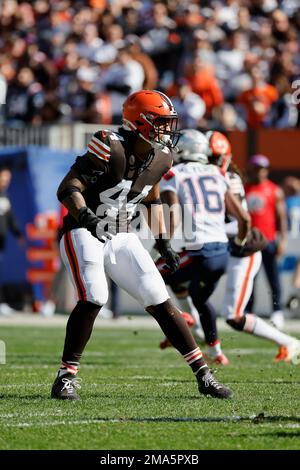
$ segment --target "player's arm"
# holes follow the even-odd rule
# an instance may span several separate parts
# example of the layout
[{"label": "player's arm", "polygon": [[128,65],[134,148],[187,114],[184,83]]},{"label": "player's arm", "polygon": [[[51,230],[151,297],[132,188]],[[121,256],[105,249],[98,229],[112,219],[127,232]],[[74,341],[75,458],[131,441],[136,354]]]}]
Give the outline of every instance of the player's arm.
[{"label": "player's arm", "polygon": [[168,208],[165,213],[165,221],[168,216],[169,224],[169,235],[170,239],[172,238],[176,229],[180,223],[180,205],[179,200],[177,194],[173,191],[168,190],[161,192],[161,198],[163,206]]},{"label": "player's arm", "polygon": [[143,205],[147,208],[147,215],[146,219],[150,229],[154,237],[157,238],[163,235],[166,237],[166,229],[163,211],[161,198],[160,197],[160,193],[159,184],[155,184],[148,195],[143,201]]},{"label": "player's arm", "polygon": [[238,234],[235,240],[236,243],[242,245],[246,242],[246,238],[251,224],[251,219],[249,213],[242,207],[241,203],[229,189],[225,194],[225,202],[226,212],[236,218],[238,225]]},{"label": "player's arm", "polygon": [[143,203],[147,210],[147,221],[150,229],[156,241],[155,243],[155,247],[159,252],[164,259],[165,257],[167,266],[174,272],[178,269],[179,265],[180,259],[176,252],[171,248],[170,242],[165,223],[163,208],[162,203],[160,196],[160,188],[158,182],[152,189],[148,196],[144,199]]},{"label": "player's arm", "polygon": [[277,255],[280,255],[279,256],[283,254],[286,248],[287,240],[287,217],[285,204],[284,199],[284,194],[280,187],[278,188],[276,196],[276,218],[278,222],[278,229],[280,236],[280,238],[277,249]]},{"label": "player's arm", "polygon": [[101,220],[86,206],[86,202],[82,194],[86,187],[77,173],[74,169],[71,169],[61,182],[57,191],[57,196],[59,200],[68,210],[73,217],[79,222],[80,226],[86,228],[94,237],[98,238],[101,242],[105,242],[106,240],[111,238],[111,234],[107,233],[101,225]]},{"label": "player's arm", "polygon": [[[100,134],[96,133],[88,147],[88,152],[82,156],[77,158],[71,169],[61,182],[57,191],[57,196],[59,200],[68,210],[71,215],[79,222],[80,226],[86,228],[94,236],[102,242],[111,238],[111,234],[105,231],[105,225],[101,224],[101,219],[94,214],[87,206],[83,194],[84,191],[97,175],[105,175],[108,171],[108,163],[110,155],[105,144],[105,151],[95,146],[100,142]],[[94,139],[98,134],[98,139]]]},{"label": "player's arm", "polygon": [[70,170],[64,178],[60,184],[57,191],[57,197],[62,204],[66,207],[71,215],[78,221],[79,214],[81,208],[86,207],[86,203],[82,193],[86,188],[75,170]]}]

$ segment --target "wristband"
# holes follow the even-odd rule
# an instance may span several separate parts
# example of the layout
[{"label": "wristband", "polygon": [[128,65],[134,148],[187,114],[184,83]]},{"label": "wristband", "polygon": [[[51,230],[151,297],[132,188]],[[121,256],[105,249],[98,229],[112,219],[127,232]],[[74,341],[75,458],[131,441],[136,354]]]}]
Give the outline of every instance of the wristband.
[{"label": "wristband", "polygon": [[234,243],[239,246],[242,247],[246,244],[247,240],[247,237],[245,237],[242,241],[237,235],[234,239]]}]

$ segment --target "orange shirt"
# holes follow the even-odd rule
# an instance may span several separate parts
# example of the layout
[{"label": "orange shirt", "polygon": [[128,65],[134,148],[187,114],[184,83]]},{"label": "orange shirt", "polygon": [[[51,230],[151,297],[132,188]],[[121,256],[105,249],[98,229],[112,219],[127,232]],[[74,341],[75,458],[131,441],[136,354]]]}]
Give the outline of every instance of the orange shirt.
[{"label": "orange shirt", "polygon": [[222,104],[224,100],[223,95],[217,80],[212,72],[205,69],[190,75],[186,77],[191,87],[193,92],[199,95],[205,102],[207,111],[211,113],[211,109]]},{"label": "orange shirt", "polygon": [[273,86],[269,84],[264,84],[263,86],[254,88],[248,90],[243,92],[238,98],[238,102],[242,104],[246,107],[247,113],[247,123],[250,128],[255,128],[259,127],[265,118],[273,102],[278,99],[278,94],[277,89]]}]

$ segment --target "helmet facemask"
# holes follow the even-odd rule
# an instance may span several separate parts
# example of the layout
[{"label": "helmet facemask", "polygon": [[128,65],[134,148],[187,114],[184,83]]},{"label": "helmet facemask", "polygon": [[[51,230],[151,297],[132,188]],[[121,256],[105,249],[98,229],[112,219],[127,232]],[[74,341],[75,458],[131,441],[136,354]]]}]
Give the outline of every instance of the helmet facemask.
[{"label": "helmet facemask", "polygon": [[179,131],[177,131],[178,121],[178,116],[158,116],[156,117],[150,114],[147,115],[141,114],[141,118],[147,122],[150,126],[149,131],[149,138],[146,138],[141,132],[140,135],[141,137],[148,142],[155,148],[160,149],[164,147],[168,147],[170,149],[174,149],[179,139],[180,135]]}]

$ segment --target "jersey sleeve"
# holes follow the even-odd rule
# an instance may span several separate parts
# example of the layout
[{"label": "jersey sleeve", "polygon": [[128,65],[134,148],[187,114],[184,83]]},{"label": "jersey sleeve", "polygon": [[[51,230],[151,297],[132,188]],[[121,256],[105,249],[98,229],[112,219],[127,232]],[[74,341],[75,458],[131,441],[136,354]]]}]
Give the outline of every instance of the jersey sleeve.
[{"label": "jersey sleeve", "polygon": [[98,159],[105,162],[109,162],[111,157],[111,148],[110,143],[109,134],[107,131],[103,130],[104,131],[99,131],[94,134],[89,142],[87,147],[89,152],[93,155]]},{"label": "jersey sleeve", "polygon": [[160,192],[171,191],[177,193],[178,191],[178,183],[175,171],[171,169],[166,173],[164,174],[160,182]]},{"label": "jersey sleeve", "polygon": [[229,185],[229,188],[235,196],[237,196],[241,203],[243,208],[246,210],[248,210],[246,199],[244,186],[241,178],[238,174],[234,172],[231,172],[226,174],[227,178],[226,178]]},{"label": "jersey sleeve", "polygon": [[78,157],[72,166],[71,169],[75,170],[79,178],[86,186],[93,182],[96,177],[108,174],[110,167],[110,159],[111,153],[108,136],[104,131],[99,131],[94,134],[88,144],[86,153]]}]

